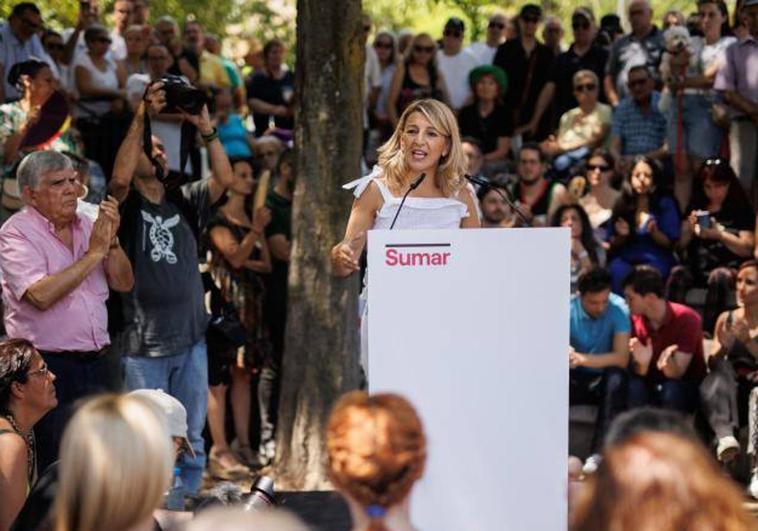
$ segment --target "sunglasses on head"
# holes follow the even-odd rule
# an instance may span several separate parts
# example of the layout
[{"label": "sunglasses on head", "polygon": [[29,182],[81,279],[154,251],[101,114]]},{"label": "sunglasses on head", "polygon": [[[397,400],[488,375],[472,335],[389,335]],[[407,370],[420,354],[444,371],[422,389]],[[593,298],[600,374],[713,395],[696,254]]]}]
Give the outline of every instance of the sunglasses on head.
[{"label": "sunglasses on head", "polygon": [[488,27],[491,28],[496,28],[501,30],[505,28],[505,24],[504,23],[496,22],[489,22]]},{"label": "sunglasses on head", "polygon": [[448,29],[444,31],[443,35],[447,37],[451,36],[456,38],[460,38],[462,36],[462,32],[457,30]]},{"label": "sunglasses on head", "polygon": [[575,86],[574,89],[576,92],[589,92],[594,91],[597,87],[597,85],[593,83],[588,83],[584,84],[580,84]]},{"label": "sunglasses on head", "polygon": [[595,171],[593,170],[606,171],[610,169],[610,167],[609,166],[604,164],[600,165],[587,164],[586,168],[588,172],[589,171]]},{"label": "sunglasses on head", "polygon": [[414,49],[415,52],[424,53],[433,53],[435,50],[435,46],[430,46],[414,45],[413,49]]}]

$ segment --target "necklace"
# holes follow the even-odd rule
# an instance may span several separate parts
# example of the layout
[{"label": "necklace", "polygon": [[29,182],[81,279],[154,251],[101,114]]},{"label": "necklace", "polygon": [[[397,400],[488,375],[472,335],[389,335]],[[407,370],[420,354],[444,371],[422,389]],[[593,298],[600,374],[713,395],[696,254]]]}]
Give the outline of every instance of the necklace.
[{"label": "necklace", "polygon": [[31,483],[34,476],[34,472],[36,465],[35,442],[34,434],[32,429],[27,435],[24,435],[15,420],[12,414],[9,414],[5,416],[13,429],[25,442],[27,449],[27,467],[28,477]]}]

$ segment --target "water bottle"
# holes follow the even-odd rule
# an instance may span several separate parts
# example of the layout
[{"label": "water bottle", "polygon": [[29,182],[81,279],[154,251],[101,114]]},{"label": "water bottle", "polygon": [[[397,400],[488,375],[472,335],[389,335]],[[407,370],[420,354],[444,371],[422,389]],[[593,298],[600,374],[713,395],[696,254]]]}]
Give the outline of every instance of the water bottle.
[{"label": "water bottle", "polygon": [[183,484],[181,478],[181,470],[178,466],[174,468],[173,481],[172,482],[171,488],[166,492],[164,505],[165,509],[172,511],[184,511],[184,493]]},{"label": "water bottle", "polygon": [[254,512],[276,506],[274,483],[273,479],[267,476],[259,476],[253,483],[249,494],[243,505],[243,510],[247,512]]}]

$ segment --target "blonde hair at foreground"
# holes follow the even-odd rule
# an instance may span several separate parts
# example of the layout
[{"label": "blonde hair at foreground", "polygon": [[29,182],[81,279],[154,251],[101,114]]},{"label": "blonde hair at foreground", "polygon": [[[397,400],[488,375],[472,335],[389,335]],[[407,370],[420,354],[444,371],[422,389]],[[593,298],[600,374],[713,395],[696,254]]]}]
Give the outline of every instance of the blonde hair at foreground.
[{"label": "blonde hair at foreground", "polygon": [[395,190],[404,190],[409,183],[408,168],[405,159],[405,154],[401,147],[401,138],[404,132],[409,117],[415,112],[421,113],[448,141],[448,151],[447,156],[440,159],[435,177],[427,174],[427,178],[434,177],[437,185],[448,198],[454,195],[465,185],[464,175],[467,167],[456,118],[448,106],[438,100],[430,99],[423,99],[412,102],[404,111],[393,134],[387,142],[378,149],[378,164],[382,169],[388,185]]},{"label": "blonde hair at foreground", "polygon": [[153,404],[141,397],[126,395],[103,395],[87,401],[75,414],[66,428],[61,445],[60,486],[55,505],[55,531],[124,531],[146,520],[159,505],[171,479],[174,457],[172,445],[164,415]]},{"label": "blonde hair at foreground", "polygon": [[657,432],[639,433],[605,451],[604,460],[579,497],[570,531],[745,531],[758,529],[758,521],[743,508],[743,495],[733,482],[724,475],[714,460],[701,445],[676,434]]},{"label": "blonde hair at foreground", "polygon": [[294,515],[283,509],[276,508],[257,512],[247,512],[237,507],[225,507],[221,508],[214,508],[204,511],[185,526],[183,531],[308,531],[308,527],[304,524]]}]

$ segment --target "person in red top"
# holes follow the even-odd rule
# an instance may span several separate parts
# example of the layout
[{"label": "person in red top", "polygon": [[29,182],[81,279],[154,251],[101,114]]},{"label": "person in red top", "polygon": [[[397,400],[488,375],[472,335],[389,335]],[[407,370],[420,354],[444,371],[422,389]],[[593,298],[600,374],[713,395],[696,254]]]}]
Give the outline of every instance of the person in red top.
[{"label": "person in red top", "polygon": [[630,341],[631,363],[631,375],[628,388],[628,406],[632,408],[647,405],[654,405],[687,413],[694,411],[698,401],[698,387],[706,372],[704,357],[701,319],[696,311],[684,305],[668,302],[664,297],[664,284],[662,276],[655,268],[643,265],[635,268],[624,281],[624,294],[632,315],[632,337]]}]

